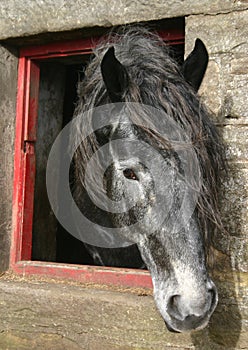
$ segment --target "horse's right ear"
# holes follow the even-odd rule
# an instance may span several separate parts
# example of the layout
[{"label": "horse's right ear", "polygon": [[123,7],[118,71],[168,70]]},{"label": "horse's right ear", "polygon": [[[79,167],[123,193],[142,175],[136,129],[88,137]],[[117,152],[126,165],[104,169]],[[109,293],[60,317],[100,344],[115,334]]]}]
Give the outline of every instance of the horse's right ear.
[{"label": "horse's right ear", "polygon": [[114,47],[110,47],[104,56],[101,63],[101,69],[103,80],[105,84],[107,91],[112,102],[122,102],[126,90],[127,90],[129,78],[128,79],[128,74],[125,67],[119,62],[115,56]]},{"label": "horse's right ear", "polygon": [[195,46],[193,50],[188,57],[187,57],[182,66],[182,72],[186,81],[193,87],[195,91],[198,91],[204,76],[208,63],[208,53],[206,48],[204,44],[200,39],[196,39]]}]

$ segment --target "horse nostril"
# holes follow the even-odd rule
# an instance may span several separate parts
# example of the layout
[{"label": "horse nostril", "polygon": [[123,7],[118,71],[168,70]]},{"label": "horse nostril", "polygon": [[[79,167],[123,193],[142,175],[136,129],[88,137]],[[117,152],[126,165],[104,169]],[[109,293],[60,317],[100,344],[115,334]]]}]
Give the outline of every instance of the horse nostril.
[{"label": "horse nostril", "polygon": [[182,318],[179,310],[179,306],[181,297],[180,295],[174,295],[169,298],[168,305],[167,304],[168,313],[172,316],[178,319]]},{"label": "horse nostril", "polygon": [[209,280],[206,285],[198,289],[192,289],[192,293],[188,290],[180,294],[175,294],[171,296],[167,299],[166,311],[169,318],[169,325],[168,329],[171,330],[171,328],[176,330],[183,331],[201,329],[206,326],[217,304],[218,300],[218,295],[217,290],[213,282]]},{"label": "horse nostril", "polygon": [[218,298],[216,287],[213,284],[205,293],[205,298],[201,298],[199,294],[199,299],[185,297],[181,295],[176,294],[170,297],[167,304],[167,312],[172,318],[182,322],[186,321],[187,322],[192,322],[190,321],[196,322],[196,320],[200,320],[208,317],[212,314],[217,304]]},{"label": "horse nostril", "polygon": [[178,302],[178,299],[180,299],[180,295],[175,295],[171,297],[169,301],[170,306],[173,308],[175,308]]},{"label": "horse nostril", "polygon": [[218,300],[218,295],[216,287],[214,285],[214,287],[208,290],[208,292],[210,303],[209,311],[211,314],[214,310],[217,304]]}]

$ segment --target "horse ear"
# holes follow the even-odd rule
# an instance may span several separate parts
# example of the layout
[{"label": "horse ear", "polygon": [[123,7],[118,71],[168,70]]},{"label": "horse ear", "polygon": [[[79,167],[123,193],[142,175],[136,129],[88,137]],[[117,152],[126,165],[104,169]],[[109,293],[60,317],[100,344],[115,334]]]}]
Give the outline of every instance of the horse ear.
[{"label": "horse ear", "polygon": [[123,102],[123,96],[128,86],[128,74],[125,67],[119,62],[115,56],[114,47],[110,47],[104,56],[101,63],[101,71],[102,75],[107,91],[112,102]]},{"label": "horse ear", "polygon": [[186,81],[196,90],[194,91],[198,91],[204,76],[208,63],[208,53],[206,48],[204,44],[200,39],[196,39],[194,48],[192,52],[191,52],[184,62],[182,66],[182,72]]}]

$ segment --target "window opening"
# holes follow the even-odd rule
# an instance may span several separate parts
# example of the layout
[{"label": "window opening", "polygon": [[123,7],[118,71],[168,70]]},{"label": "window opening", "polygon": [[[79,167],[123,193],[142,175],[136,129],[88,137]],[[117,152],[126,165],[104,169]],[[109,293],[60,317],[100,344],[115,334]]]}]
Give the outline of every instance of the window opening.
[{"label": "window opening", "polygon": [[[64,271],[64,265],[54,265],[50,268],[36,262],[50,262],[72,264],[93,265],[93,261],[85,248],[83,243],[72,236],[58,223],[50,207],[46,190],[46,164],[50,149],[56,137],[62,129],[72,118],[77,98],[77,83],[84,78],[84,69],[90,57],[94,41],[85,39],[83,43],[79,41],[60,43],[24,49],[21,55],[19,71],[17,111],[17,130],[22,129],[23,131],[17,134],[15,150],[15,169],[14,192],[14,224],[15,229],[11,255],[11,266],[17,272],[22,272],[54,274],[65,276],[80,275],[81,280],[92,278],[95,282],[104,281],[108,283],[115,280],[117,284],[129,284],[142,285],[151,285],[149,274],[144,272],[139,276],[135,273],[128,275],[126,270],[121,270],[114,277],[109,270],[93,270],[89,273],[88,267],[82,270],[78,268]],[[179,19],[167,28],[156,28],[161,36],[171,44],[170,53],[179,63],[183,63],[184,49],[184,19]],[[34,166],[36,171],[34,176]]]}]

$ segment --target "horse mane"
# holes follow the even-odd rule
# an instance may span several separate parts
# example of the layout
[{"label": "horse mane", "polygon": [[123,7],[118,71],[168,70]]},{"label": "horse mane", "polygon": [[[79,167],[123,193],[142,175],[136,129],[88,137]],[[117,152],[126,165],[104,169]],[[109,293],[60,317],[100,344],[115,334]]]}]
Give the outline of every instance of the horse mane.
[{"label": "horse mane", "polygon": [[[185,129],[190,130],[192,137],[191,142],[198,158],[203,182],[196,210],[202,228],[208,238],[211,224],[218,228],[223,230],[218,205],[218,191],[220,184],[220,175],[225,168],[224,151],[221,137],[216,127],[210,119],[208,111],[201,101],[199,97],[185,80],[178,64],[169,54],[169,49],[159,36],[142,27],[125,27],[119,31],[111,34],[94,50],[94,56],[85,71],[85,76],[78,86],[78,102],[75,112],[75,117],[97,106],[110,103],[102,77],[100,68],[102,59],[109,47],[114,46],[117,59],[126,67],[130,77],[130,85],[123,98],[123,102],[135,102],[149,105],[164,111]],[[84,170],[87,163],[93,154],[99,147],[95,134],[92,134],[82,142],[75,153],[76,175],[77,180],[83,187],[84,179]],[[84,120],[78,127],[78,133],[72,136],[74,140],[80,139],[81,131],[84,127]],[[136,120],[137,124],[142,125],[142,121]],[[149,135],[156,139],[157,134]],[[164,146],[168,146],[167,139]]]}]

